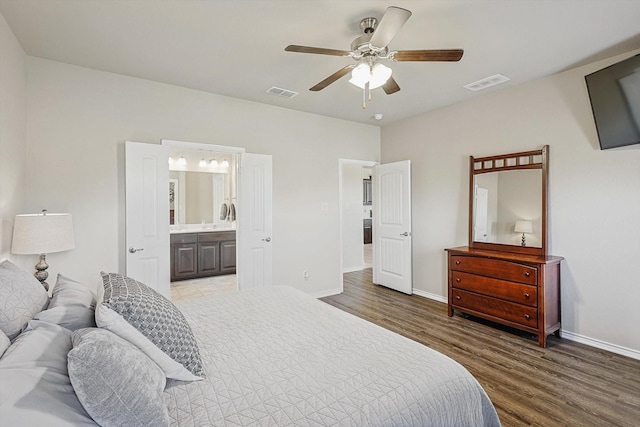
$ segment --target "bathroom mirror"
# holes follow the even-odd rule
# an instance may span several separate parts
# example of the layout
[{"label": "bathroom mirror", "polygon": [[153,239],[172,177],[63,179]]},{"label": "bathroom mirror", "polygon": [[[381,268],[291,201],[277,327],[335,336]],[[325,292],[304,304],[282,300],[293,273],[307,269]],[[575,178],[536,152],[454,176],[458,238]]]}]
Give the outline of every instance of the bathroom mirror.
[{"label": "bathroom mirror", "polygon": [[209,224],[221,222],[220,215],[222,203],[227,196],[225,192],[226,186],[226,174],[222,173],[179,171],[170,170],[169,193],[170,217],[170,225]]},{"label": "bathroom mirror", "polygon": [[538,150],[477,158],[470,155],[469,214],[469,246],[473,248],[539,255],[546,255],[547,222],[548,145]]}]

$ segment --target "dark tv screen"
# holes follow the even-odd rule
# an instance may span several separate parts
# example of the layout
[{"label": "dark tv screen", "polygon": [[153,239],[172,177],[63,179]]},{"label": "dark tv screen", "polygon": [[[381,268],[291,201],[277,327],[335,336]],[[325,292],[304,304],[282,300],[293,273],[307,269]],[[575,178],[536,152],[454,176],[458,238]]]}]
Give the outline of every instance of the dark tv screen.
[{"label": "dark tv screen", "polygon": [[585,79],[595,121],[601,150],[640,143],[640,54],[634,56],[586,76]]}]

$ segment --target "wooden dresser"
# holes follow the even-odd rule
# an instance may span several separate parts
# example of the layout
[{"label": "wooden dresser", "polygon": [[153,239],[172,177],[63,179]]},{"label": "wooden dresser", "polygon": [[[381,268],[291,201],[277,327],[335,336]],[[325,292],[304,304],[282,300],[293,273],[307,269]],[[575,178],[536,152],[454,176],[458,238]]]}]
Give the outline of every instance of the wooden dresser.
[{"label": "wooden dresser", "polygon": [[446,249],[448,253],[448,315],[452,316],[456,310],[538,335],[538,342],[541,347],[546,347],[547,336],[553,332],[559,337],[560,329],[560,263],[563,257],[523,254],[462,247]]}]

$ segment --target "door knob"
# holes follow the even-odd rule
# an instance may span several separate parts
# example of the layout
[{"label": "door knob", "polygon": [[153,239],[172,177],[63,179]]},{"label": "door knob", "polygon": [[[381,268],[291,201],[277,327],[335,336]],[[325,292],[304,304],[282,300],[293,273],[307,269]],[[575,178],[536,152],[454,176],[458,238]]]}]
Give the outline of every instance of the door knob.
[{"label": "door knob", "polygon": [[264,239],[262,239],[262,241],[269,242],[272,240],[270,239],[272,238],[268,237]]},{"label": "door knob", "polygon": [[132,254],[137,252],[142,251],[145,249],[143,248],[137,248],[131,247],[127,250]]},{"label": "door knob", "polygon": [[409,233],[408,232],[405,232],[400,234],[401,236],[405,236],[405,237],[409,236]]}]

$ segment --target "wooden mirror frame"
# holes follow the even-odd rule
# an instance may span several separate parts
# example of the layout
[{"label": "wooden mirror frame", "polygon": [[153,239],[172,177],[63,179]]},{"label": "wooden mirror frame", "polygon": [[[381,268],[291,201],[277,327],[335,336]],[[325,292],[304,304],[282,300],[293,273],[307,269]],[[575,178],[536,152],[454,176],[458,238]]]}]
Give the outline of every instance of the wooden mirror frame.
[{"label": "wooden mirror frame", "polygon": [[[469,248],[516,253],[543,256],[547,256],[547,228],[548,216],[547,201],[548,179],[549,146],[545,145],[542,149],[538,150],[483,157],[476,158],[470,155],[469,192]],[[474,215],[474,194],[475,176],[484,173],[514,170],[526,170],[529,169],[541,169],[541,191],[541,247],[534,247],[510,245],[501,243],[491,243],[474,241],[473,237]]]}]

